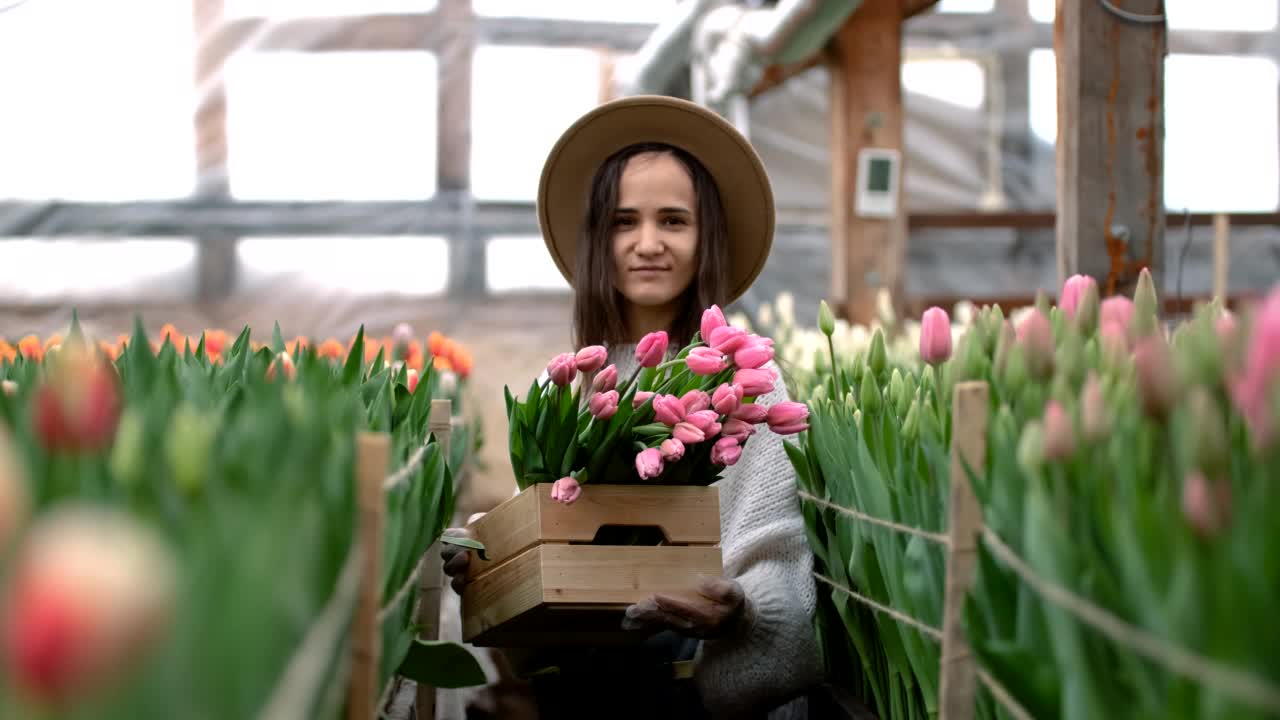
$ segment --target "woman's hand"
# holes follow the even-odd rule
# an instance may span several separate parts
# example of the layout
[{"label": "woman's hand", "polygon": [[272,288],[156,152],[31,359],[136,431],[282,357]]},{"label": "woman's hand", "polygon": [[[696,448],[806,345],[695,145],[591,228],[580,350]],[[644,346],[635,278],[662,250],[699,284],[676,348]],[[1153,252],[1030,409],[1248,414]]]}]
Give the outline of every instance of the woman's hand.
[{"label": "woman's hand", "polygon": [[708,577],[701,580],[695,597],[680,597],[664,594],[656,594],[628,607],[623,622],[623,629],[650,631],[673,630],[684,635],[700,639],[726,638],[746,630],[754,621],[754,608],[739,583],[733,579]]},{"label": "woman's hand", "polygon": [[[460,546],[448,544],[442,544],[441,556],[444,562],[443,570],[451,579],[451,586],[458,595],[462,595],[469,578],[468,572],[472,553],[467,549]],[[442,533],[447,536],[458,537],[472,537],[468,527],[448,528]],[[467,522],[468,526],[485,513],[477,513],[469,517]]]}]

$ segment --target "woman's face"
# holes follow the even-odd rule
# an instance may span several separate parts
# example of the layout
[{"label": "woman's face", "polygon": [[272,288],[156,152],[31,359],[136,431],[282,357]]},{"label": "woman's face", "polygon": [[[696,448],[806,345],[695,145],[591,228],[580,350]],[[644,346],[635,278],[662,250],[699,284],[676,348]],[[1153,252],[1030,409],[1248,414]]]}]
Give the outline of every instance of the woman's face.
[{"label": "woman's face", "polygon": [[617,211],[612,219],[612,243],[616,288],[628,302],[641,310],[665,310],[676,303],[692,282],[696,271],[698,236],[695,196],[692,179],[683,165],[669,153],[645,153],[633,157],[627,162],[620,180]]}]

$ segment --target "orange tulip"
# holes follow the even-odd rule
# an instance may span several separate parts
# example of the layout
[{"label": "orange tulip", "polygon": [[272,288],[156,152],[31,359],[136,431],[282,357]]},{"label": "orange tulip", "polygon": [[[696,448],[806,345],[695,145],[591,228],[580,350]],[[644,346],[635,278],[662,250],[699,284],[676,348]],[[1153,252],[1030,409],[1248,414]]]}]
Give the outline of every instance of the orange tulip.
[{"label": "orange tulip", "polygon": [[333,338],[328,338],[317,348],[317,356],[333,360],[341,360],[347,355],[346,350],[340,342]]},{"label": "orange tulip", "polygon": [[44,355],[44,347],[39,338],[34,335],[28,335],[19,340],[18,346],[18,350],[21,355],[29,360],[38,362],[42,360]]},{"label": "orange tulip", "polygon": [[8,362],[12,363],[16,360],[17,354],[17,350],[6,342],[0,339],[0,362]]},{"label": "orange tulip", "polygon": [[100,340],[98,343],[98,349],[103,356],[114,362],[118,359],[119,353],[118,347],[104,340]]},{"label": "orange tulip", "polygon": [[63,341],[62,337],[58,334],[55,333],[49,337],[44,342],[43,349],[47,352],[52,348],[61,345]]},{"label": "orange tulip", "polygon": [[442,354],[441,352],[445,339],[442,334],[436,331],[432,331],[428,337],[428,349],[431,355],[438,356]]},{"label": "orange tulip", "polygon": [[433,361],[433,367],[437,370],[441,371],[454,370],[453,365],[449,359],[441,356],[436,356]]},{"label": "orange tulip", "polygon": [[161,347],[167,339],[176,349],[182,350],[185,336],[179,332],[173,324],[165,324],[161,329],[158,338]]},{"label": "orange tulip", "polygon": [[219,357],[226,348],[228,341],[228,335],[225,331],[217,329],[205,330],[205,346],[206,354],[212,358]]}]

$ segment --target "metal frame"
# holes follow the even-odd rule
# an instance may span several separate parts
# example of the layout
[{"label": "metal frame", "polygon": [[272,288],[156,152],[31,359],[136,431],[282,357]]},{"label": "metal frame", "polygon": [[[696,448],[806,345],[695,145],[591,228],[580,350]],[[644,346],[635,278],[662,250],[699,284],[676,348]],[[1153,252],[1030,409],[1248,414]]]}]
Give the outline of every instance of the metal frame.
[{"label": "metal frame", "polygon": [[[222,299],[234,288],[236,240],[245,236],[349,235],[441,235],[450,245],[449,294],[485,295],[485,244],[492,235],[538,235],[533,203],[479,202],[469,194],[471,52],[477,44],[588,47],[610,54],[637,50],[655,26],[648,24],[476,16],[469,0],[441,0],[432,13],[279,20],[256,18],[223,19],[223,0],[192,0],[198,44],[195,84],[203,91],[197,112],[199,184],[194,197],[185,200],[118,203],[0,201],[0,235],[14,237],[107,235],[195,237],[199,245],[199,299]],[[232,52],[247,49],[261,51],[288,50],[312,52],[427,50],[439,56],[438,194],[421,202],[244,202],[231,198],[225,173],[226,137],[222,65]],[[999,69],[1007,107],[994,110],[1026,117],[1026,61],[1032,49],[1053,47],[1052,27],[1031,21],[1025,0],[997,0],[995,12],[976,14],[924,14],[908,21],[904,41],[908,48],[954,47],[963,56],[991,57],[987,38],[1014,34],[1021,40],[1015,47],[1001,42]],[[1247,52],[1257,49],[1259,33],[1206,31],[1170,31],[1171,52]],[[778,243],[785,251],[787,235],[827,227],[825,213],[780,210]],[[1028,128],[1005,128],[999,152],[1034,152]],[[957,224],[1002,225],[1001,216],[952,215]],[[940,216],[914,215],[912,227],[939,226]]]}]

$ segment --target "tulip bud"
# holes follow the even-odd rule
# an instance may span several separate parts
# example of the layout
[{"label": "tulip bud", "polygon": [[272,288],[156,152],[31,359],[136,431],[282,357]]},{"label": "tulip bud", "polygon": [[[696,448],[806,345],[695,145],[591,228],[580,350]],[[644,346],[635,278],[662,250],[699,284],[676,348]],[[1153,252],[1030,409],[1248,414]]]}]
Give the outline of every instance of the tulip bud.
[{"label": "tulip bud", "polygon": [[740,406],[745,393],[741,385],[724,383],[720,385],[714,392],[711,400],[712,406],[720,415],[731,416]]},{"label": "tulip bud", "polygon": [[933,403],[927,401],[921,398],[920,425],[920,431],[921,437],[926,437],[940,441],[944,438],[943,426]]},{"label": "tulip bud", "polygon": [[29,505],[28,480],[24,465],[16,447],[4,425],[0,423],[0,559],[6,555],[9,543],[25,520]]},{"label": "tulip bud", "polygon": [[972,328],[961,338],[956,358],[957,362],[952,363],[953,382],[984,379],[988,360],[984,354],[982,341]]},{"label": "tulip bud", "polygon": [[1016,396],[1027,383],[1029,374],[1027,369],[1023,347],[1019,344],[1015,344],[1010,349],[1005,360],[1004,369],[1001,378],[1001,382],[1010,395]]},{"label": "tulip bud", "polygon": [[53,510],[38,522],[22,547],[4,599],[0,628],[4,658],[11,689],[39,704],[55,707],[104,688],[140,664],[146,654],[156,646],[170,627],[177,588],[177,567],[174,557],[159,536],[123,514],[95,508],[76,507]]},{"label": "tulip bud", "polygon": [[1009,321],[1003,321],[996,334],[995,363],[994,369],[997,374],[1003,375],[1009,354],[1016,345],[1017,337],[1013,324]]},{"label": "tulip bud", "polygon": [[774,385],[778,378],[776,371],[769,368],[759,369],[740,369],[734,375],[732,382],[737,385],[741,385],[744,389],[745,397],[758,397],[773,392]]},{"label": "tulip bud", "polygon": [[1140,340],[1134,354],[1140,399],[1147,414],[1158,421],[1166,419],[1177,401],[1180,388],[1168,346],[1163,337],[1157,333],[1149,335]]},{"label": "tulip bud", "polygon": [[732,417],[742,420],[753,425],[765,422],[767,419],[767,408],[756,403],[743,403],[733,412]]},{"label": "tulip bud", "polygon": [[912,446],[919,438],[919,431],[920,403],[917,397],[909,406],[902,424],[902,436],[905,443]]},{"label": "tulip bud", "polygon": [[645,480],[654,478],[661,474],[664,469],[664,464],[661,452],[658,448],[648,448],[637,454],[635,461],[635,466],[640,478]]},{"label": "tulip bud", "polygon": [[949,359],[952,351],[952,338],[950,320],[945,310],[938,307],[930,307],[922,316],[919,353],[922,361],[931,365],[937,365]]},{"label": "tulip bud", "polygon": [[683,421],[676,424],[673,428],[673,437],[679,440],[686,445],[696,444],[706,440],[706,434],[697,426],[688,422]]},{"label": "tulip bud", "polygon": [[1027,423],[1023,429],[1017,449],[1017,462],[1025,474],[1033,476],[1037,474],[1044,463],[1045,457],[1045,445],[1044,430],[1040,421],[1032,420]]},{"label": "tulip bud", "polygon": [[684,394],[681,398],[681,402],[685,408],[686,415],[708,410],[712,407],[712,401],[710,396],[705,392],[695,388]]},{"label": "tulip bud", "polygon": [[619,397],[617,390],[609,390],[608,392],[593,394],[588,403],[590,412],[594,418],[603,421],[607,421],[615,415],[618,409]]},{"label": "tulip bud", "polygon": [[807,421],[809,414],[808,406],[803,403],[787,401],[775,404],[767,412],[766,420],[772,432],[781,435],[790,435],[808,429]]},{"label": "tulip bud", "polygon": [[1132,330],[1135,336],[1141,338],[1156,331],[1159,323],[1159,311],[1157,294],[1153,279],[1148,269],[1144,267],[1141,271],[1134,295],[1134,314]]},{"label": "tulip bud", "polygon": [[907,406],[910,401],[910,397],[906,395],[906,387],[901,373],[898,368],[894,368],[891,374],[889,386],[889,397],[896,414],[900,417],[904,415]]},{"label": "tulip bud", "polygon": [[728,324],[721,309],[717,305],[713,305],[703,311],[700,326],[700,338],[702,342],[710,344],[710,339],[714,331],[720,328],[726,327]]},{"label": "tulip bud", "polygon": [[877,384],[873,374],[867,373],[863,378],[860,388],[860,392],[859,405],[865,412],[874,415],[879,413],[881,408],[882,400],[881,392]]},{"label": "tulip bud", "polygon": [[582,348],[575,355],[576,368],[579,372],[586,373],[592,373],[603,367],[607,361],[608,357],[607,351],[603,346],[595,345]]},{"label": "tulip bud", "polygon": [[633,408],[638,409],[646,403],[650,401],[656,395],[652,392],[646,391],[637,391],[633,397]]},{"label": "tulip bud", "polygon": [[711,451],[711,455],[710,459],[713,464],[724,466],[731,466],[737,463],[741,456],[742,452],[742,447],[735,438],[725,437],[716,442]]},{"label": "tulip bud", "polygon": [[185,404],[176,409],[171,418],[165,440],[166,459],[174,482],[180,489],[189,494],[199,493],[204,487],[211,451],[216,435],[217,426],[210,418],[189,405]]},{"label": "tulip bud", "polygon": [[875,376],[878,381],[884,381],[887,364],[887,352],[884,337],[880,328],[876,328],[873,332],[868,354],[868,367]]},{"label": "tulip bud", "polygon": [[109,466],[112,474],[119,483],[126,486],[135,486],[140,482],[144,468],[145,453],[144,440],[145,423],[144,418],[136,408],[129,408],[122,414],[109,460]]},{"label": "tulip bud", "polygon": [[996,350],[997,342],[1001,335],[1002,330],[1006,323],[1006,321],[1003,311],[999,305],[991,306],[988,314],[983,336],[984,342],[984,352],[989,356],[994,354]]},{"label": "tulip bud", "polygon": [[1040,380],[1046,380],[1053,372],[1053,358],[1055,350],[1052,329],[1048,316],[1036,310],[1026,317],[1017,330],[1019,346],[1022,350],[1027,369],[1031,377]]},{"label": "tulip bud", "polygon": [[738,368],[757,369],[762,367],[774,359],[775,352],[772,345],[761,342],[749,342],[735,352],[733,356],[733,362]]},{"label": "tulip bud", "polygon": [[1090,371],[1083,387],[1081,401],[1081,422],[1083,439],[1088,443],[1096,443],[1102,441],[1109,434],[1111,425],[1106,406],[1101,383],[1096,372]]},{"label": "tulip bud", "polygon": [[1044,437],[1043,452],[1045,460],[1054,461],[1060,461],[1069,458],[1075,451],[1076,447],[1074,430],[1071,417],[1058,401],[1051,401],[1046,405],[1043,420],[1043,429]]},{"label": "tulip bud", "polygon": [[1101,301],[1099,316],[1099,327],[1104,328],[1109,324],[1115,324],[1119,326],[1127,337],[1131,326],[1134,314],[1134,302],[1128,298],[1123,296],[1113,296]]},{"label": "tulip bud", "polygon": [[1059,376],[1069,381],[1073,386],[1082,382],[1086,368],[1084,343],[1082,337],[1074,327],[1068,326],[1065,331],[1061,342],[1054,353],[1054,366]]},{"label": "tulip bud", "polygon": [[1195,467],[1212,477],[1221,477],[1228,473],[1230,462],[1230,446],[1223,414],[1213,396],[1205,387],[1196,385],[1190,389],[1187,398],[1190,422],[1185,425],[1185,441],[1191,450],[1192,461]]},{"label": "tulip bud", "polygon": [[653,398],[652,406],[655,414],[655,420],[672,427],[685,419],[687,412],[682,401],[674,395],[658,395]]},{"label": "tulip bud", "polygon": [[1243,356],[1228,383],[1234,403],[1248,424],[1255,448],[1267,450],[1275,440],[1276,414],[1272,396],[1280,385],[1280,285],[1277,285],[1259,307],[1254,311]]},{"label": "tulip bud", "polygon": [[594,376],[592,384],[592,391],[598,393],[615,389],[618,376],[616,365],[610,364]]},{"label": "tulip bud", "polygon": [[850,391],[845,393],[843,400],[843,404],[845,411],[851,413],[859,410],[854,392]]},{"label": "tulip bud", "polygon": [[1087,338],[1093,335],[1098,327],[1100,312],[1100,301],[1098,287],[1091,277],[1083,289],[1075,314],[1075,326],[1081,335]]},{"label": "tulip bud", "polygon": [[714,329],[707,343],[710,349],[714,349],[725,355],[730,355],[747,345],[750,337],[743,329],[735,326],[725,326]]},{"label": "tulip bud", "polygon": [[665,357],[668,349],[668,334],[664,331],[657,331],[644,336],[637,345],[635,356],[641,367],[650,368],[657,367]]},{"label": "tulip bud", "polygon": [[564,477],[554,482],[551,492],[551,499],[564,505],[571,505],[579,498],[582,492],[581,486],[575,478],[571,477]]},{"label": "tulip bud", "polygon": [[37,434],[46,448],[55,451],[95,451],[106,446],[114,434],[120,408],[120,401],[115,371],[108,365],[87,352],[70,349],[56,361],[49,376],[36,392],[35,419]]},{"label": "tulip bud", "polygon": [[278,376],[283,375],[287,381],[296,379],[297,371],[292,358],[287,352],[280,352],[271,363],[268,368],[265,376],[267,381],[274,381]]},{"label": "tulip bud", "polygon": [[1230,521],[1232,498],[1231,486],[1229,480],[1223,476],[1212,484],[1202,472],[1193,471],[1186,476],[1183,483],[1182,504],[1183,515],[1194,531],[1203,539],[1211,539],[1221,532]]},{"label": "tulip bud", "polygon": [[1090,276],[1078,274],[1066,279],[1059,300],[1058,306],[1067,317],[1073,319],[1077,319],[1077,313],[1088,287],[1092,287],[1096,295],[1097,286],[1095,280]]},{"label": "tulip bud", "polygon": [[850,382],[855,385],[859,384],[866,370],[866,357],[864,351],[858,351],[855,355],[851,366],[848,367]]},{"label": "tulip bud", "polygon": [[665,462],[677,462],[683,457],[685,450],[685,446],[681,441],[674,438],[666,438],[660,445],[659,450],[662,457]]},{"label": "tulip bud", "polygon": [[19,388],[17,382],[10,380],[0,381],[0,390],[5,396],[10,397],[16,396]]},{"label": "tulip bud", "polygon": [[818,326],[821,332],[829,338],[833,335],[835,327],[835,321],[833,313],[831,309],[825,300],[820,300],[818,319]]},{"label": "tulip bud", "polygon": [[547,371],[550,379],[554,384],[561,387],[568,386],[575,378],[578,372],[575,354],[571,353],[561,353],[554,357],[547,367]]}]

